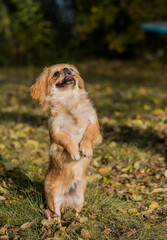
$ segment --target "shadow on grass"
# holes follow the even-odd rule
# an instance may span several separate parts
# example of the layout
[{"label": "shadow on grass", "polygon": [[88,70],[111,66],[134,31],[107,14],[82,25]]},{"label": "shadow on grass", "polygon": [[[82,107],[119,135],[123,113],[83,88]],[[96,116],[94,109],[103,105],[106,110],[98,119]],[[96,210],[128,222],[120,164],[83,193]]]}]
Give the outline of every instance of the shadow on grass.
[{"label": "shadow on grass", "polygon": [[41,199],[42,197],[42,201],[45,206],[46,206],[44,193],[43,182],[44,181],[33,181],[19,168],[17,168],[13,170],[5,170],[5,174],[2,176],[0,176],[1,181],[4,180],[8,183],[11,183],[11,186],[13,186],[15,191],[17,192],[17,195],[22,195],[26,197],[27,197],[27,193],[31,198],[32,200],[36,201],[37,197],[39,194]]},{"label": "shadow on grass", "polygon": [[148,128],[144,130],[141,131],[137,129],[123,125],[124,126],[119,126],[119,131],[117,131],[113,128],[115,127],[105,127],[104,130],[104,137],[106,140],[118,142],[122,142],[135,145],[136,146],[139,148],[149,150],[151,149],[157,153],[161,153],[167,162],[167,148],[165,138],[167,138],[167,136],[164,138],[159,138],[158,135],[157,131],[156,131],[152,128]]},{"label": "shadow on grass", "polygon": [[32,126],[39,126],[44,125],[42,126],[47,126],[47,117],[35,115],[29,113],[25,113],[9,112],[0,112],[0,123],[5,121],[6,122],[10,122],[12,121],[16,123],[27,123]]}]

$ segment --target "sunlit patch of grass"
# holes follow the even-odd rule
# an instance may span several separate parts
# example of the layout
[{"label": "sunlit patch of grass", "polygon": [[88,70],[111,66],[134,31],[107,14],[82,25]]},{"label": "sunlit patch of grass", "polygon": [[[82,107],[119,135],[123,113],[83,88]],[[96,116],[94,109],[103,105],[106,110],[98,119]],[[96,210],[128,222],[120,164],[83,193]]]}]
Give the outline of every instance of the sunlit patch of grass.
[{"label": "sunlit patch of grass", "polygon": [[[40,239],[50,237],[57,239],[146,239],[166,239],[167,232],[166,228],[167,208],[166,181],[167,174],[166,169],[167,143],[166,139],[167,131],[167,115],[166,82],[167,74],[166,65],[155,63],[144,64],[140,62],[136,63],[115,61],[108,62],[103,60],[94,60],[77,64],[82,76],[86,81],[89,94],[97,110],[104,140],[102,144],[95,149],[93,158],[88,169],[88,185],[85,197],[85,206],[80,214],[80,218],[76,217],[73,211],[66,209],[62,216],[64,229],[60,230],[56,224],[44,227],[41,221],[45,219],[43,211],[46,206],[43,190],[43,181],[48,162],[48,152],[49,140],[47,126],[47,112],[42,112],[40,106],[30,98],[29,88],[40,71],[32,68],[18,69],[2,69],[0,77],[1,88],[0,93],[0,102],[1,106],[0,117],[0,135],[1,139],[0,148],[1,153],[0,162],[0,235],[5,235],[12,239]],[[20,227],[28,221],[31,225],[24,230]]]}]

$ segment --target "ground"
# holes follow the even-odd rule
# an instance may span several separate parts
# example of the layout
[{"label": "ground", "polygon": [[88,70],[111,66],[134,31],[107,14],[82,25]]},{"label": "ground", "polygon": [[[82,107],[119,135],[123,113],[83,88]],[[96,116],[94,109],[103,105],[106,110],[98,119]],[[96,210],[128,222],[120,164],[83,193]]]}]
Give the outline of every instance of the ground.
[{"label": "ground", "polygon": [[0,236],[5,236],[0,239],[21,239],[25,240],[50,239],[113,239],[140,239],[151,240],[166,239],[167,233],[167,172],[166,168],[167,146],[167,84],[167,67],[161,63],[107,61],[101,60],[89,61],[76,64],[86,82],[87,89],[97,111],[103,137],[103,143],[95,149],[87,175],[88,184],[85,199],[85,204],[79,218],[75,217],[75,213],[71,210],[62,209],[63,221],[63,226],[60,230],[55,222],[46,218],[44,210],[46,206],[43,190],[44,175],[48,164],[48,152],[49,140],[47,126],[47,119],[48,113],[42,111],[40,106],[30,96],[29,88],[41,70],[32,68],[18,69],[0,69],[0,102],[1,106],[0,115],[0,136],[1,140],[0,145]]}]

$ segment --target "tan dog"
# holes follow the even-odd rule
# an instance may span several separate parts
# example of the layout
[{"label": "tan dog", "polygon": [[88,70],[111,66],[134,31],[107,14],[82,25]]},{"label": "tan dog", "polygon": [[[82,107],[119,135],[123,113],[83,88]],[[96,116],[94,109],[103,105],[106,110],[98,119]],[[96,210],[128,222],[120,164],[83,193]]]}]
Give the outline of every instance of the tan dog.
[{"label": "tan dog", "polygon": [[82,209],[84,201],[84,194],[86,187],[86,171],[93,153],[93,146],[100,143],[102,139],[99,130],[99,126],[97,116],[84,88],[84,82],[76,68],[74,66],[67,64],[58,64],[44,69],[42,74],[38,77],[36,83],[31,88],[31,94],[33,98],[38,100],[43,107],[50,110],[50,115],[48,123],[51,143],[50,148],[50,160],[48,169],[46,174],[44,186],[47,203],[50,210],[55,213],[59,222],[61,218],[61,214],[60,210],[62,206],[67,207],[71,207],[75,209],[77,214]]}]

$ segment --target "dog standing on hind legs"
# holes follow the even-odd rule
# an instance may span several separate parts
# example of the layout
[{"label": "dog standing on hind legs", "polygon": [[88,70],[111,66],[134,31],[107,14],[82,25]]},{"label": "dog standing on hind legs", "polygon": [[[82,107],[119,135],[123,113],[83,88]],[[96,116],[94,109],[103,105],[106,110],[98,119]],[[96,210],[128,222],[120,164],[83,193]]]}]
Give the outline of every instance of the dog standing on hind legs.
[{"label": "dog standing on hind legs", "polygon": [[44,109],[49,109],[50,113],[48,124],[50,140],[50,158],[48,170],[47,170],[44,183],[45,195],[48,206],[51,212],[55,213],[58,221],[61,225],[61,207],[70,207],[75,209],[77,214],[81,211],[84,203],[84,194],[86,187],[86,171],[93,153],[93,147],[101,142],[102,138],[99,131],[99,125],[96,113],[88,97],[84,87],[84,82],[76,68],[74,66],[67,64],[57,64],[45,69],[37,79],[36,83],[31,86],[31,93],[32,97],[40,102]]}]

